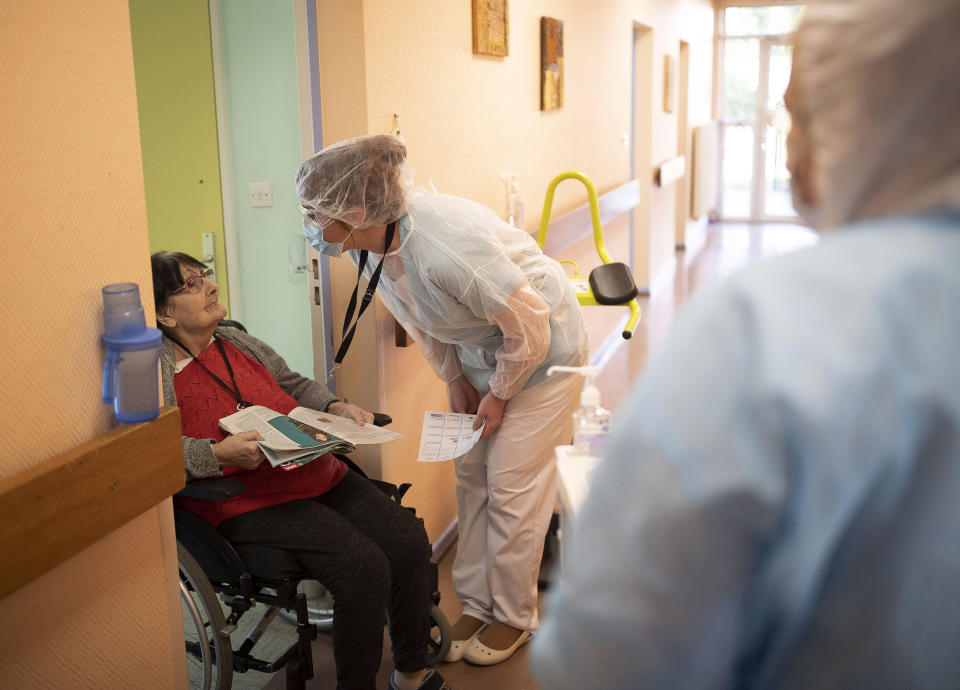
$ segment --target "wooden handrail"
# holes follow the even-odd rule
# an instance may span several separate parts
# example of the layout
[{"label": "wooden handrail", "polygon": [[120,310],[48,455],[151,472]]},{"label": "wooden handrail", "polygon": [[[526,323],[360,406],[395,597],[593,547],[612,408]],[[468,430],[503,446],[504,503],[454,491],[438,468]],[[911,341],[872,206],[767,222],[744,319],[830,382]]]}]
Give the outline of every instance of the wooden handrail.
[{"label": "wooden handrail", "polygon": [[0,573],[0,597],[4,597],[61,563],[183,488],[185,481],[179,408],[163,407],[157,419],[143,424],[120,426],[72,450],[49,459],[0,483],[0,553],[4,563]]}]

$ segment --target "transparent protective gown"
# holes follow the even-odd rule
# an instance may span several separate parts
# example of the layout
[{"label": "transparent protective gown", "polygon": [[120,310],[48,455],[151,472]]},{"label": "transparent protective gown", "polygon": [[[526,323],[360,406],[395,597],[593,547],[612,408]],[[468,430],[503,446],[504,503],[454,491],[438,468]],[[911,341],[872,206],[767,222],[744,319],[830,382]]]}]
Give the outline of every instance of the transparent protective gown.
[{"label": "transparent protective gown", "polygon": [[[519,391],[543,383],[549,365],[575,365],[587,360],[587,338],[580,308],[560,264],[544,256],[530,235],[502,221],[490,208],[460,197],[417,191],[407,199],[407,213],[398,223],[400,247],[386,256],[377,293],[395,317],[421,347],[439,377],[447,383],[463,373],[481,394],[489,390],[502,399],[509,399]],[[307,238],[316,246],[319,233],[308,225]],[[365,276],[369,278],[377,261],[368,261]],[[359,253],[352,249],[347,253],[356,264]]]}]

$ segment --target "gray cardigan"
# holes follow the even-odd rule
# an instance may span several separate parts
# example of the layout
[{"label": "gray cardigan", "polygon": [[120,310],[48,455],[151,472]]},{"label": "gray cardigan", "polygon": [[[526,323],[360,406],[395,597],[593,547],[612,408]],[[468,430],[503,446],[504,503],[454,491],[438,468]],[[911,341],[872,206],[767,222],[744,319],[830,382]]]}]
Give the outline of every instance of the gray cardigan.
[{"label": "gray cardigan", "polygon": [[[326,412],[330,404],[339,400],[322,385],[291,370],[280,355],[263,342],[238,329],[230,327],[217,327],[216,335],[261,363],[278,383],[281,389],[295,399],[302,406]],[[196,439],[182,436],[186,476],[187,480],[212,476],[220,476],[222,472],[211,449],[214,439]],[[160,358],[164,405],[177,405],[174,389],[174,376],[176,359],[173,342],[164,336]]]}]

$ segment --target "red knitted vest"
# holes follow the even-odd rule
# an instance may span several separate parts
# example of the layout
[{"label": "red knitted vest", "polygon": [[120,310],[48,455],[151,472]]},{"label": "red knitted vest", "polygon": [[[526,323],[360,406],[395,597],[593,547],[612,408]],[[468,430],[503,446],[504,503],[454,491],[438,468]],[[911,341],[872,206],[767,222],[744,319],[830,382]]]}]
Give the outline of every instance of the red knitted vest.
[{"label": "red knitted vest", "polygon": [[[336,485],[347,472],[347,467],[332,455],[328,454],[298,468],[286,471],[274,468],[266,461],[252,471],[230,466],[223,467],[223,475],[242,482],[247,488],[245,493],[229,499],[214,501],[174,496],[175,506],[195,514],[215,526],[227,518],[260,508],[319,495]],[[228,434],[219,426],[219,420],[237,411],[237,400],[218,383],[194,360],[174,376],[174,388],[181,414],[182,434],[191,438],[223,440]],[[282,390],[264,366],[226,341],[221,341],[231,364],[242,399],[285,414],[297,406],[297,401]],[[213,342],[197,356],[206,367],[228,385],[232,385],[231,377],[218,347]]]}]

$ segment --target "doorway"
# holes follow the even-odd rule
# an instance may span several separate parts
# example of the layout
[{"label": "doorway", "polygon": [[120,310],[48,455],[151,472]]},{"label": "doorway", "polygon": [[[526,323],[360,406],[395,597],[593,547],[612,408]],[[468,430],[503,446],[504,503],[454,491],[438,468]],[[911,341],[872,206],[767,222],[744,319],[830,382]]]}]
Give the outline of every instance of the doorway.
[{"label": "doorway", "polygon": [[[218,0],[129,0],[151,250],[180,250],[215,265],[221,303],[229,297],[230,318],[241,320],[251,333],[266,339],[294,371],[325,377],[324,346],[317,340],[319,356],[315,362],[311,323],[310,295],[317,290],[309,284],[307,252],[293,180],[302,159],[313,152],[314,130],[319,128],[319,86],[310,76],[316,53],[315,31],[309,35],[314,3],[303,0],[292,2],[235,3]],[[208,234],[214,242],[202,244]]]},{"label": "doorway", "polygon": [[792,64],[791,34],[799,21],[803,5],[781,3],[776,6],[726,6],[719,10],[720,99],[721,103],[720,135],[721,157],[719,215],[722,220],[763,222],[778,221],[796,222],[797,216],[792,205],[789,177],[786,167],[786,137],[790,123],[783,99]]}]

